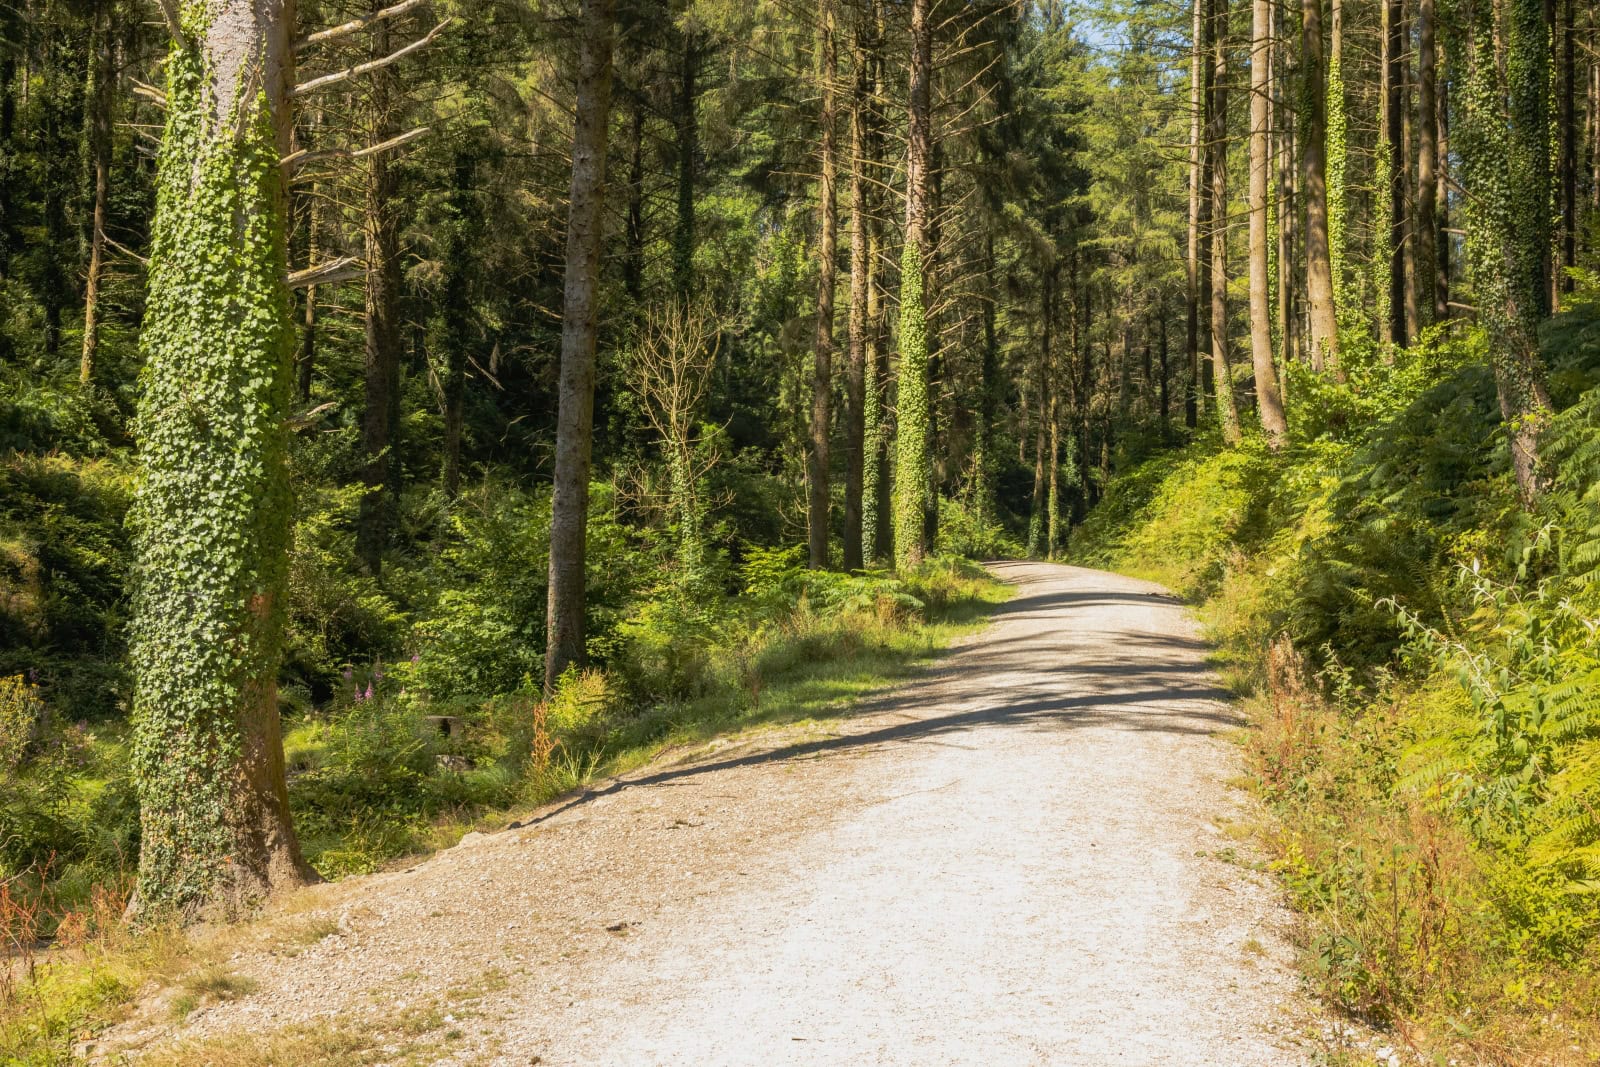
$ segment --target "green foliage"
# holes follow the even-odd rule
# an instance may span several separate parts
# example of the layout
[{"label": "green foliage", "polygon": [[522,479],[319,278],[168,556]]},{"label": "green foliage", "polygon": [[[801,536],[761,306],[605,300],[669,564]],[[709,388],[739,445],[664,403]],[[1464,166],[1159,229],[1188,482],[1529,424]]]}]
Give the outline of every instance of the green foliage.
[{"label": "green foliage", "polygon": [[241,854],[241,842],[261,813],[242,809],[234,788],[249,716],[275,682],[281,652],[290,501],[285,458],[291,363],[279,157],[273,119],[262,92],[229,102],[221,129],[210,94],[213,78],[201,54],[204,6],[190,4],[184,16],[198,34],[175,46],[166,67],[168,108],[150,266],[150,303],[141,343],[148,359],[136,427],[143,469],[130,518],[136,560],[131,654],[136,682],[133,764],[143,807],[140,900],[151,909],[206,907],[229,882],[248,890],[251,858]]},{"label": "green foliage", "polygon": [[[1544,438],[1549,489],[1533,516],[1519,508],[1484,331],[1431,332],[1389,365],[1351,344],[1350,383],[1340,386],[1299,375],[1290,380],[1302,412],[1288,449],[1222,451],[1209,440],[1146,461],[1115,479],[1075,540],[1077,558],[1143,573],[1204,599],[1209,626],[1240,670],[1257,724],[1248,743],[1260,791],[1275,816],[1266,832],[1280,874],[1309,921],[1307,968],[1325,995],[1354,1011],[1429,1034],[1423,1047],[1600,1048],[1600,1021],[1584,1005],[1596,979],[1593,953],[1600,915],[1600,662],[1596,650],[1600,562],[1600,390],[1594,389],[1600,302],[1581,289],[1544,337],[1559,412]],[[1444,1021],[1471,1017],[1474,1027],[1441,1032]]]},{"label": "green foliage", "polygon": [[898,381],[896,458],[893,497],[893,538],[896,566],[905,570],[921,563],[925,550],[924,524],[930,485],[927,310],[925,306],[923,268],[916,240],[907,240],[904,247],[901,271],[900,359]]}]

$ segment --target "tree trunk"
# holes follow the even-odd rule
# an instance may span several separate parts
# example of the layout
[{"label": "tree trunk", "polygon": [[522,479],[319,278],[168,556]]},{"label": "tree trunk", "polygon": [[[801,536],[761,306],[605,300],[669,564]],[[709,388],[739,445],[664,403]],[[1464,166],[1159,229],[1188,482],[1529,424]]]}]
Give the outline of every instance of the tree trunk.
[{"label": "tree trunk", "polygon": [[[1575,9],[1574,0],[1565,0],[1563,12],[1563,35],[1559,54],[1560,72],[1560,91],[1557,96],[1561,107],[1559,176],[1561,195],[1562,234],[1562,268],[1574,268],[1577,264],[1577,179],[1576,42]],[[1559,287],[1559,292],[1572,292],[1575,279],[1563,272]]]},{"label": "tree trunk", "polygon": [[1186,267],[1186,361],[1189,373],[1185,402],[1185,424],[1192,429],[1198,425],[1201,403],[1201,385],[1199,343],[1200,302],[1201,216],[1205,119],[1207,99],[1203,93],[1207,77],[1204,58],[1208,36],[1204,17],[1207,0],[1193,0],[1190,77],[1190,96],[1189,193]]},{"label": "tree trunk", "polygon": [[111,0],[102,0],[95,16],[95,31],[91,38],[89,66],[90,83],[85,96],[87,146],[93,187],[89,259],[85,282],[84,324],[80,366],[80,383],[85,386],[92,384],[97,353],[99,332],[99,294],[105,243],[105,231],[112,146],[112,117],[115,84],[113,25],[114,13]]},{"label": "tree trunk", "polygon": [[[1352,291],[1348,257],[1350,212],[1349,199],[1349,103],[1344,71],[1344,33],[1343,0],[1331,0],[1329,42],[1325,97],[1325,122],[1318,136],[1325,147],[1326,207],[1330,273],[1332,277],[1336,323],[1342,313],[1347,318],[1358,304],[1357,294]],[[1314,89],[1307,85],[1306,91],[1323,92],[1320,86]]]},{"label": "tree trunk", "polygon": [[926,556],[926,516],[931,467],[929,460],[928,317],[925,296],[925,266],[929,257],[927,212],[931,134],[931,28],[928,23],[930,0],[911,0],[905,236],[901,275],[900,363],[897,414],[897,433],[894,499],[894,544],[897,569],[915,568]]},{"label": "tree trunk", "polygon": [[1251,117],[1249,200],[1249,227],[1251,346],[1259,419],[1272,448],[1280,447],[1287,428],[1271,340],[1272,311],[1270,302],[1268,210],[1268,193],[1270,165],[1270,98],[1271,0],[1252,0]]},{"label": "tree trunk", "polygon": [[1001,296],[996,278],[998,270],[992,232],[985,238],[984,276],[990,291],[980,303],[984,331],[980,373],[980,391],[976,421],[973,463],[973,508],[979,530],[987,530],[994,520],[993,454],[995,431],[998,414],[1000,381],[999,346],[996,320],[997,306]]},{"label": "tree trunk", "polygon": [[864,353],[863,358],[863,446],[861,520],[863,563],[887,559],[891,551],[888,519],[892,511],[891,484],[888,475],[888,442],[884,407],[889,377],[885,314],[879,277],[882,252],[881,203],[876,183],[881,172],[881,124],[876,95],[882,80],[882,8],[873,0],[868,11],[867,61],[871,90],[866,99],[863,135],[865,148],[857,163],[866,173],[865,204],[866,246]]},{"label": "tree trunk", "polygon": [[1295,297],[1297,290],[1295,266],[1298,252],[1297,232],[1298,200],[1295,190],[1295,168],[1294,112],[1285,105],[1283,86],[1292,80],[1290,65],[1292,51],[1281,38],[1277,43],[1282,62],[1276,66],[1274,115],[1277,128],[1278,256],[1277,312],[1279,333],[1283,349],[1282,357],[1285,366],[1300,353],[1298,322]]},{"label": "tree trunk", "polygon": [[[356,531],[355,555],[364,573],[375,576],[381,573],[382,553],[388,544],[394,505],[392,448],[398,420],[400,346],[400,277],[397,181],[387,152],[368,156],[364,190],[364,240],[366,267],[364,342],[364,408],[361,427],[362,481],[367,489],[360,502]],[[369,100],[372,138],[375,144],[395,135],[398,77],[392,66],[376,70],[370,75]],[[379,19],[371,29],[371,54],[376,59],[390,54],[389,21]],[[373,11],[380,8],[384,0],[375,0]]]},{"label": "tree trunk", "polygon": [[1442,286],[1439,258],[1439,222],[1436,209],[1437,202],[1439,144],[1437,118],[1437,60],[1435,0],[1418,0],[1418,137],[1416,233],[1418,256],[1417,268],[1418,286],[1426,294],[1420,303],[1431,312],[1423,318],[1425,322],[1439,322],[1446,317],[1446,295]]},{"label": "tree trunk", "polygon": [[585,654],[586,535],[593,420],[598,282],[603,231],[608,115],[611,87],[615,0],[583,0],[577,63],[577,96],[573,139],[562,322],[562,339],[549,564],[545,690],[552,693],[566,668],[584,663]]},{"label": "tree trunk", "polygon": [[1324,139],[1326,104],[1323,84],[1321,0],[1302,0],[1302,38],[1304,142],[1301,149],[1306,220],[1306,287],[1309,306],[1309,349],[1314,369],[1331,371],[1338,380],[1344,379],[1339,357],[1339,344],[1328,226],[1328,197]]},{"label": "tree trunk", "polygon": [[644,174],[643,159],[645,104],[642,89],[633,95],[630,125],[630,155],[627,187],[628,191],[625,248],[622,265],[624,288],[631,304],[630,313],[636,315],[643,314],[644,291],[643,287],[645,244],[644,219]]},{"label": "tree trunk", "polygon": [[1408,170],[1405,165],[1404,100],[1405,53],[1408,46],[1403,0],[1385,0],[1383,48],[1385,102],[1384,143],[1382,149],[1388,156],[1389,231],[1385,247],[1389,301],[1389,338],[1402,349],[1410,343],[1408,323],[1414,317],[1415,293],[1408,290],[1405,263]]},{"label": "tree trunk", "polygon": [[464,147],[455,154],[451,211],[453,224],[449,234],[442,308],[445,318],[446,371],[443,384],[444,452],[441,475],[442,488],[447,499],[455,500],[459,491],[467,354],[472,310],[471,270],[483,236],[478,209],[474,199],[475,155]]},{"label": "tree trunk", "polygon": [[1211,214],[1213,222],[1210,332],[1217,404],[1224,440],[1232,445],[1242,438],[1238,410],[1231,372],[1228,332],[1226,255],[1227,249],[1227,149],[1226,100],[1228,0],[1213,0],[1215,5],[1213,101],[1210,117],[1212,126],[1206,142],[1212,159],[1209,169],[1211,177]]},{"label": "tree trunk", "polygon": [[[1514,474],[1521,503],[1530,510],[1543,488],[1539,460],[1539,437],[1552,412],[1544,368],[1537,344],[1537,330],[1548,294],[1543,268],[1549,246],[1548,229],[1540,229],[1541,215],[1547,220],[1550,183],[1545,74],[1547,51],[1541,0],[1505,0],[1500,18],[1481,3],[1475,12],[1471,60],[1459,147],[1465,196],[1467,258],[1481,322],[1488,336],[1501,411],[1510,443]],[[1506,54],[1503,68],[1495,47],[1495,40],[1503,41]]]},{"label": "tree trunk", "polygon": [[286,194],[278,161],[289,145],[290,11],[278,1],[219,0],[194,36],[174,43],[167,66],[167,127],[160,158],[147,307],[141,343],[148,366],[135,429],[143,470],[131,517],[136,574],[131,659],[135,673],[133,770],[141,805],[141,842],[134,914],[156,918],[171,910],[187,917],[231,916],[277,890],[316,878],[301,857],[289,816],[276,686],[282,647],[291,502],[286,461],[293,341],[285,274]]},{"label": "tree trunk", "polygon": [[866,439],[865,430],[869,266],[867,194],[869,177],[865,172],[867,112],[874,89],[866,39],[867,19],[857,31],[854,96],[851,118],[850,219],[850,306],[848,318],[848,359],[845,376],[845,430],[846,476],[844,511],[843,564],[845,571],[857,571],[863,566],[863,499]]},{"label": "tree trunk", "polygon": [[673,244],[673,267],[674,289],[680,300],[688,300],[693,292],[693,258],[695,246],[695,174],[698,132],[697,104],[698,98],[696,85],[700,56],[697,34],[691,29],[683,34],[679,92],[676,103],[677,173],[677,216]]},{"label": "tree trunk", "polygon": [[834,9],[832,0],[819,0],[817,42],[821,88],[821,171],[819,191],[819,265],[808,459],[808,530],[809,564],[812,568],[826,568],[829,563],[830,494],[829,440],[837,250],[836,135],[835,83],[837,79],[837,50],[834,35]]},{"label": "tree trunk", "polygon": [[1052,357],[1053,295],[1054,270],[1047,268],[1041,271],[1041,346],[1035,369],[1035,438],[1034,475],[1028,549],[1032,558],[1049,558],[1049,476],[1046,464],[1055,409],[1050,366]]}]

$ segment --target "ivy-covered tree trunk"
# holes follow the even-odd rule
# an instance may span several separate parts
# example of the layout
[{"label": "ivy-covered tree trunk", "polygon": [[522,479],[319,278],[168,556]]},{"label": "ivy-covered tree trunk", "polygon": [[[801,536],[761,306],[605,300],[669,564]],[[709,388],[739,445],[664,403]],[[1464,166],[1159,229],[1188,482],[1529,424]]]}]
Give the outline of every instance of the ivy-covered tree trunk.
[{"label": "ivy-covered tree trunk", "polygon": [[279,160],[288,147],[291,62],[287,8],[274,0],[192,0],[181,7],[181,33],[167,64],[167,123],[161,150],[143,348],[147,364],[135,427],[143,469],[130,519],[135,559],[131,661],[135,672],[133,769],[141,803],[141,846],[135,912],[148,916],[171,910],[187,917],[235,913],[278,889],[315,877],[300,857],[288,810],[276,687],[282,644],[290,498],[285,460],[294,343],[285,275],[285,190]]},{"label": "ivy-covered tree trunk", "polygon": [[808,507],[807,512],[809,566],[820,569],[828,567],[831,500],[829,460],[830,413],[834,338],[834,299],[837,277],[837,172],[835,86],[837,78],[837,51],[834,33],[834,10],[832,0],[819,0],[817,35],[818,75],[821,84],[819,213],[818,284],[814,341],[811,416],[807,458]]},{"label": "ivy-covered tree trunk", "polygon": [[1302,63],[1303,91],[1301,95],[1304,137],[1301,148],[1306,225],[1305,237],[1306,287],[1309,307],[1308,342],[1313,368],[1331,371],[1336,378],[1342,378],[1335,295],[1336,278],[1331,261],[1329,225],[1330,208],[1324,137],[1328,104],[1324,93],[1321,0],[1302,0]]},{"label": "ivy-covered tree trunk", "polygon": [[1270,98],[1271,0],[1252,0],[1251,108],[1249,196],[1249,289],[1251,324],[1251,350],[1256,386],[1258,415],[1271,447],[1280,447],[1287,428],[1271,338],[1272,312],[1270,296],[1268,194],[1270,166]]},{"label": "ivy-covered tree trunk", "polygon": [[586,541],[592,447],[596,335],[598,313],[597,288],[602,247],[608,118],[613,68],[614,0],[583,0],[578,42],[576,103],[569,202],[558,405],[549,566],[545,690],[553,691],[566,667],[584,662]]},{"label": "ivy-covered tree trunk", "polygon": [[[1552,410],[1536,333],[1549,294],[1543,270],[1548,249],[1549,189],[1548,56],[1542,0],[1506,0],[1498,12],[1489,0],[1472,0],[1472,49],[1459,145],[1463,181],[1467,261],[1482,324],[1488,338],[1501,411],[1510,443],[1514,475],[1522,504],[1531,508],[1540,491],[1539,438]],[[1503,42],[1504,57],[1495,55],[1497,42]]]},{"label": "ivy-covered tree trunk", "polygon": [[906,219],[901,275],[900,364],[898,381],[897,432],[893,530],[896,565],[900,570],[920,565],[926,554],[926,516],[931,475],[929,456],[928,315],[925,299],[925,265],[928,255],[927,211],[931,136],[931,30],[929,19],[930,0],[911,0],[911,55],[909,83]]},{"label": "ivy-covered tree trunk", "polygon": [[[1325,116],[1325,140],[1326,206],[1328,256],[1336,310],[1348,315],[1358,306],[1357,294],[1352,290],[1348,258],[1349,192],[1349,119],[1347,87],[1344,77],[1344,29],[1343,0],[1331,0],[1329,42],[1325,100],[1322,105]],[[1307,92],[1322,92],[1321,88],[1307,85]]]}]

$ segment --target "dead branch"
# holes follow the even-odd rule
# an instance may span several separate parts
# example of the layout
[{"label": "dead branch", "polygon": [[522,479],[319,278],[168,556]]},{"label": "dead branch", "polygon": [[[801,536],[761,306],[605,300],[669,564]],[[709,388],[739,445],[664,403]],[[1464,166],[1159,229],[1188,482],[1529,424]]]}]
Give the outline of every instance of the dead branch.
[{"label": "dead branch", "polygon": [[356,256],[344,256],[343,257],[290,273],[287,278],[287,284],[291,289],[308,287],[312,285],[329,284],[352,280],[362,276],[366,268]]},{"label": "dead branch", "polygon": [[279,164],[286,168],[297,168],[308,163],[332,159],[359,160],[402,146],[430,132],[430,127],[425,126],[416,128],[379,143],[359,149],[338,148],[318,149],[301,149],[283,158]]},{"label": "dead branch", "polygon": [[311,79],[294,87],[289,95],[293,98],[298,98],[343,82],[358,76],[390,65],[426,47],[452,23],[453,19],[447,17],[422,38],[395,51],[386,56]]},{"label": "dead branch", "polygon": [[425,0],[401,0],[401,2],[372,13],[367,14],[339,25],[315,32],[295,41],[291,47],[297,52],[306,47],[352,34],[360,31],[378,21],[399,16],[419,6]]}]

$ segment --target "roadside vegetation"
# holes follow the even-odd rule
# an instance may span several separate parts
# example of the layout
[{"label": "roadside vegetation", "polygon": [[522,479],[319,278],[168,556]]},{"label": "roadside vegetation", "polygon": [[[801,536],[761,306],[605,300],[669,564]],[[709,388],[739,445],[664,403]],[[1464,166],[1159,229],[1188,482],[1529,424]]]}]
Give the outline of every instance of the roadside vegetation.
[{"label": "roadside vegetation", "polygon": [[1481,335],[1432,336],[1420,345],[1352,368],[1349,389],[1326,389],[1307,377],[1290,384],[1319,397],[1318,418],[1291,420],[1291,443],[1275,454],[1259,439],[1228,449],[1212,436],[1129,465],[1074,537],[1073,559],[1161,581],[1197,603],[1253,718],[1247,741],[1252,785],[1266,804],[1260,839],[1305,923],[1303,964],[1316,990],[1353,1015],[1388,1027],[1430,1063],[1579,1064],[1600,1057],[1600,562],[1600,288],[1589,278],[1542,338],[1557,412],[1546,431],[1548,490],[1532,511],[1520,507]]}]

